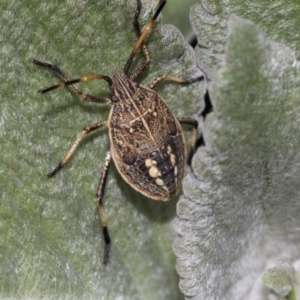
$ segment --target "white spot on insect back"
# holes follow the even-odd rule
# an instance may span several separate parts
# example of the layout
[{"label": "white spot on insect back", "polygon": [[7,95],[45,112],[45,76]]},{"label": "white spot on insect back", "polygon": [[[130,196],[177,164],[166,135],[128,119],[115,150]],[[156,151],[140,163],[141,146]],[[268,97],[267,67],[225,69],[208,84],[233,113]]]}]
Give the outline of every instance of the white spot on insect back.
[{"label": "white spot on insect back", "polygon": [[178,167],[176,165],[174,168],[174,175],[177,176],[178,172]]},{"label": "white spot on insect back", "polygon": [[161,173],[156,166],[151,166],[153,167],[150,167],[149,171],[149,175],[154,178],[161,176]]},{"label": "white spot on insect back", "polygon": [[160,186],[164,186],[164,183],[162,179],[161,178],[157,178],[155,182],[156,182],[156,184]]},{"label": "white spot on insect back", "polygon": [[146,159],[145,162],[146,167],[149,168],[152,166],[152,160],[150,159]]},{"label": "white spot on insect back", "polygon": [[169,144],[167,147],[167,153],[170,155],[172,152],[172,150]]},{"label": "white spot on insect back", "polygon": [[174,167],[176,163],[176,158],[174,154],[170,154],[170,157],[171,163]]}]

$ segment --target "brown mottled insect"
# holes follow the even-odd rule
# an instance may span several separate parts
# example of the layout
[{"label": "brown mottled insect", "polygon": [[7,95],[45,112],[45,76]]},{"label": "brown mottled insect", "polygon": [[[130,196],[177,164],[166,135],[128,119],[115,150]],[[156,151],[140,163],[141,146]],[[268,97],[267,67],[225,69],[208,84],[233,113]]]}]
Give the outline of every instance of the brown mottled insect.
[{"label": "brown mottled insect", "polygon": [[[102,169],[98,190],[96,195],[105,242],[104,264],[108,262],[110,247],[110,239],[107,228],[107,223],[102,202],[109,165],[112,157],[120,174],[129,185],[144,195],[152,199],[166,201],[177,195],[181,187],[182,180],[185,174],[186,150],[184,138],[180,123],[192,125],[196,131],[198,124],[196,120],[191,118],[176,118],[172,113],[164,101],[153,89],[157,84],[166,79],[182,84],[188,84],[203,79],[203,76],[188,81],[165,74],[158,77],[148,86],[143,86],[138,83],[137,79],[150,63],[149,53],[144,43],[145,38],[167,1],[160,1],[153,17],[142,32],[138,20],[141,9],[141,1],[138,0],[133,23],[138,39],[124,68],[124,74],[120,73],[113,74],[111,77],[103,75],[91,75],[71,80],[55,65],[40,61],[34,60],[35,64],[49,68],[61,76],[64,82],[40,91],[45,93],[51,90],[69,85],[86,101],[111,104],[111,109],[107,121],[101,121],[84,128],[62,161],[47,175],[52,178],[68,161],[77,146],[84,136],[97,129],[108,126],[111,149],[106,155],[104,165]],[[112,95],[110,100],[95,97],[84,93],[73,84],[94,79],[103,79],[109,84]],[[129,75],[130,67],[137,52],[141,47],[145,59],[133,74]]]}]

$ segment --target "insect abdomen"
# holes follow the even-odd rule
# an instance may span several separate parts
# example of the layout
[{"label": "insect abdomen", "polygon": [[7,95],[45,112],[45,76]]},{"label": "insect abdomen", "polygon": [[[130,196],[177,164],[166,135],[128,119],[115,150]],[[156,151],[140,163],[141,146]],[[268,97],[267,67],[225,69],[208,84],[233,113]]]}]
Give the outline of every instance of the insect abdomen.
[{"label": "insect abdomen", "polygon": [[118,156],[112,147],[112,152],[113,158],[120,173],[126,182],[127,182],[137,190],[146,196],[152,199],[166,201],[177,195],[180,189],[182,180],[185,173],[185,151],[183,152],[178,151],[179,144],[180,145],[185,147],[184,141],[181,130],[179,131],[176,136],[166,136],[163,140],[161,146],[152,147],[151,143],[149,143],[147,148],[141,149],[139,153],[136,157],[135,161],[132,165],[126,164],[122,158]]}]

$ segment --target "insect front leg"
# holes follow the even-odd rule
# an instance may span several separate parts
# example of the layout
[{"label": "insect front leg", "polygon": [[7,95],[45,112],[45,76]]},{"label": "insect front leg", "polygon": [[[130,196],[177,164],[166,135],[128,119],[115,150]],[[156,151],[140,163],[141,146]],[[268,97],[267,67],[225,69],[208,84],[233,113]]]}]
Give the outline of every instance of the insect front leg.
[{"label": "insect front leg", "polygon": [[[150,63],[150,56],[146,46],[143,41],[142,45],[142,49],[145,59],[138,67],[132,75],[130,76],[131,80],[136,80],[143,72],[148,66]],[[141,30],[139,22],[139,18],[141,10],[142,5],[140,0],[137,0],[137,7],[134,16],[133,25],[136,32],[138,38],[139,38],[141,34]]]},{"label": "insect front leg", "polygon": [[103,203],[102,201],[104,193],[106,180],[111,159],[111,153],[109,150],[106,155],[103,167],[102,168],[99,184],[96,196],[97,198],[97,203],[100,217],[101,225],[103,232],[104,239],[105,243],[104,254],[104,258],[103,262],[105,265],[108,261],[110,249],[110,245],[111,241],[108,231],[107,224],[106,216],[105,215]]},{"label": "insect front leg", "polygon": [[82,130],[73,144],[70,149],[65,156],[60,162],[52,171],[47,174],[48,177],[53,177],[57,172],[63,168],[70,158],[74,152],[80,142],[84,137],[85,136],[90,133],[97,129],[104,127],[107,127],[107,121],[103,121],[96,123],[86,127]]},{"label": "insect front leg", "polygon": [[[64,81],[65,82],[69,82],[70,80],[68,76],[57,66],[56,65],[34,59],[33,62],[37,65],[49,68],[61,77]],[[70,84],[74,91],[84,100],[89,102],[104,103],[108,103],[108,100],[97,97],[87,94],[86,94],[79,89],[76,85],[72,84]],[[55,88],[59,87],[61,86],[58,85],[51,87],[41,91],[43,93],[47,92]],[[77,80],[77,82],[80,82],[84,80],[82,80]]]},{"label": "insect front leg", "polygon": [[[144,54],[146,57],[146,62],[147,60],[147,55],[148,51],[147,51],[146,47],[143,47],[144,43],[144,40],[147,35],[153,26],[158,16],[166,3],[166,0],[161,0],[158,4],[157,8],[153,16],[146,26],[144,30],[141,32],[138,20],[141,8],[141,1],[137,0],[137,7],[134,18],[133,24],[137,33],[139,37],[124,67],[124,74],[128,75],[131,66],[134,58],[139,48],[140,48],[142,45]],[[140,67],[139,66],[137,70],[130,78],[134,81],[143,71],[147,66],[147,62],[144,66],[145,63],[142,63]],[[150,62],[150,57],[149,60]]]}]

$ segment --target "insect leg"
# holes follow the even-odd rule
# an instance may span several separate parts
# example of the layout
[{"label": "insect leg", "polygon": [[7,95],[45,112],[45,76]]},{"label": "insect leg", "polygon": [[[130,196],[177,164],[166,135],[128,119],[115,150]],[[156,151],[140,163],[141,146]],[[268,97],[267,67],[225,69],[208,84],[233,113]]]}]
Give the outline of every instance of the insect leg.
[{"label": "insect leg", "polygon": [[106,216],[105,215],[103,203],[102,201],[104,193],[105,188],[105,184],[108,172],[109,166],[111,159],[111,153],[109,150],[106,155],[104,164],[102,168],[99,184],[96,196],[97,198],[97,203],[99,211],[101,226],[102,227],[105,244],[104,253],[104,258],[103,262],[105,265],[108,261],[110,249],[110,244],[111,242],[110,237],[108,232]]},{"label": "insect leg", "polygon": [[[106,103],[110,102],[106,99],[99,98],[88,94],[86,94],[79,89],[74,83],[77,83],[93,79],[103,79],[107,81],[110,81],[103,77],[109,77],[107,76],[92,78],[90,78],[86,80],[81,79],[78,79],[70,81],[70,80],[66,74],[58,67],[56,65],[45,62],[39,61],[34,59],[33,62],[37,65],[49,68],[59,75],[64,81],[64,83],[59,84],[43,90],[41,90],[41,93],[45,93],[56,88],[63,87],[70,84],[74,91],[86,101],[100,103]],[[83,78],[87,78],[90,76],[85,76],[87,77],[81,77]]]},{"label": "insect leg", "polygon": [[[131,80],[136,80],[148,66],[150,62],[150,58],[149,53],[146,46],[143,41],[142,45],[142,49],[145,59],[138,67],[137,69],[130,77]],[[141,10],[142,5],[140,0],[137,0],[137,6],[134,17],[133,24],[135,30],[138,38],[140,37],[141,33],[140,25],[139,22],[139,18]]]},{"label": "insect leg", "polygon": [[196,119],[192,118],[177,117],[177,118],[180,123],[181,124],[185,125],[189,125],[193,127],[192,134],[191,142],[191,146],[189,151],[187,161],[189,165],[190,165],[193,154],[194,156],[195,150],[196,142],[198,134],[198,122]]},{"label": "insect leg", "polygon": [[193,126],[192,143],[191,142],[193,148],[195,146],[198,130],[198,122],[197,120],[193,118],[177,117],[177,118],[180,123],[180,124]]},{"label": "insect leg", "polygon": [[181,124],[193,126],[194,129],[197,129],[198,127],[198,122],[197,120],[193,118],[177,117],[178,120]]},{"label": "insect leg", "polygon": [[102,121],[97,123],[96,123],[86,127],[82,130],[73,144],[70,149],[65,156],[57,166],[52,171],[47,174],[48,177],[52,177],[60,170],[61,170],[68,161],[73,153],[80,142],[84,137],[84,136],[93,131],[102,127],[107,127],[107,121]]},{"label": "insect leg", "polygon": [[[187,80],[170,75],[166,74],[162,74],[153,80],[148,86],[151,90],[152,89],[164,80],[168,80],[177,83],[185,85],[191,84],[195,82],[200,81],[204,79],[204,76],[202,75],[198,77],[193,79]],[[191,160],[192,157],[195,151],[196,139],[197,139],[198,131],[198,121],[192,118],[179,118],[181,117],[177,118],[181,124],[189,125],[193,126],[193,129],[191,143],[191,147],[188,156],[188,164],[190,164]]]},{"label": "insect leg", "polygon": [[[151,29],[161,11],[166,3],[166,0],[160,0],[158,7],[155,12],[152,18],[148,23],[146,26],[146,27],[141,33],[124,67],[124,74],[128,75],[129,71],[130,68],[134,58],[138,50],[143,44],[145,38],[148,33]],[[139,13],[135,13],[138,15],[139,15]],[[139,2],[137,2],[138,4],[139,7]]]},{"label": "insect leg", "polygon": [[185,85],[191,84],[197,81],[200,81],[204,79],[204,76],[202,75],[198,77],[193,79],[187,80],[170,75],[166,74],[162,74],[153,80],[148,86],[151,90],[152,89],[156,86],[161,82],[164,80],[166,80],[173,81],[173,82]]}]

